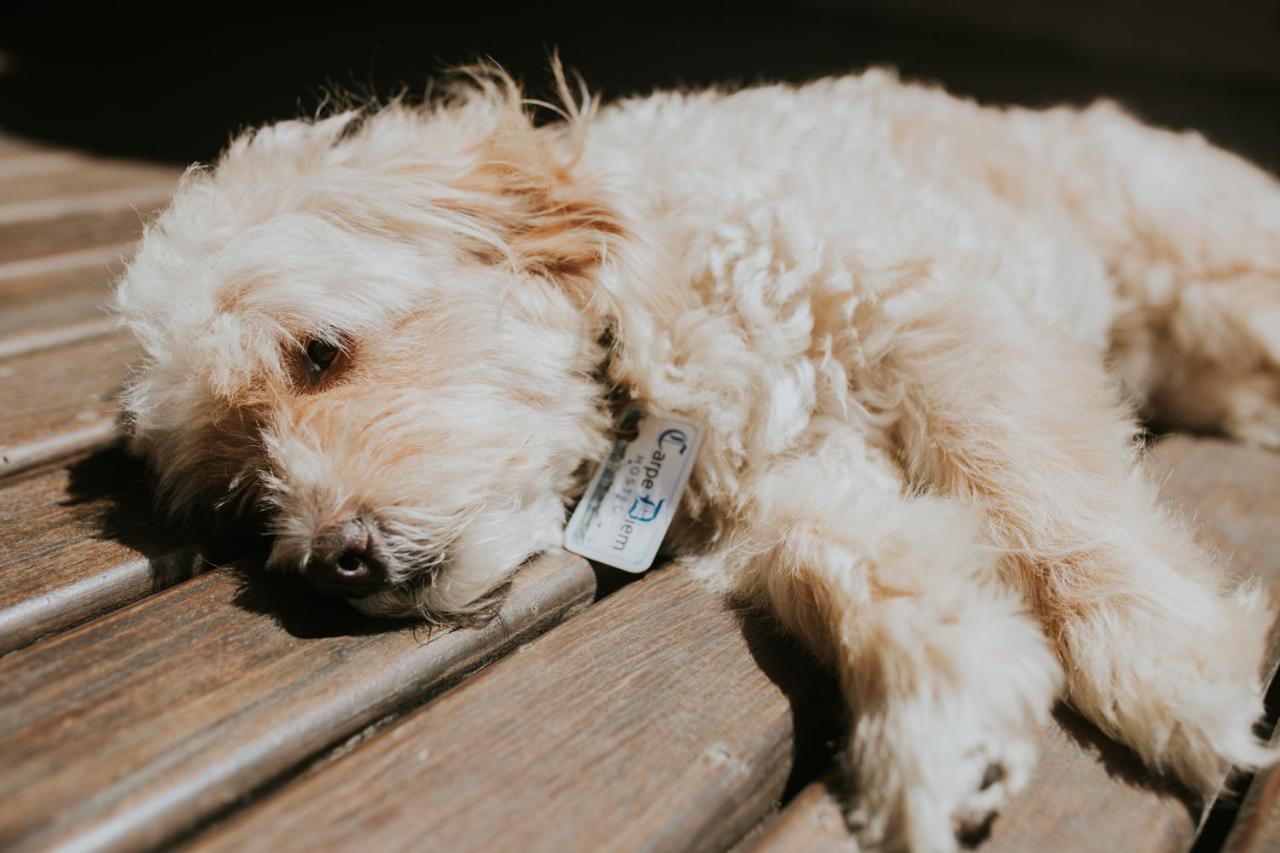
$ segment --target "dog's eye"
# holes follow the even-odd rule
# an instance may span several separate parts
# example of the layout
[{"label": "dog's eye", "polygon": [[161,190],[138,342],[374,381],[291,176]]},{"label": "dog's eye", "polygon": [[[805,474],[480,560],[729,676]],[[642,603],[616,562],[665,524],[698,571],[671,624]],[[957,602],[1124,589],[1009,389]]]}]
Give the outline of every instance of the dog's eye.
[{"label": "dog's eye", "polygon": [[322,340],[309,341],[306,348],[307,364],[309,379],[314,382],[319,379],[329,368],[337,356],[339,351],[335,345]]}]

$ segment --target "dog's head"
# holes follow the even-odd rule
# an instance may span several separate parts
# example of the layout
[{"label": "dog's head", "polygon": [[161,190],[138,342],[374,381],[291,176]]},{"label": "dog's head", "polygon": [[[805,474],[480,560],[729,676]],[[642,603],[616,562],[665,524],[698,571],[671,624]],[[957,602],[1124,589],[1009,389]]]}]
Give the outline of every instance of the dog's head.
[{"label": "dog's head", "polygon": [[365,613],[456,619],[491,605],[493,593],[528,555],[558,543],[566,494],[574,488],[583,459],[600,451],[605,427],[595,370],[600,360],[598,313],[588,309],[594,280],[626,228],[570,162],[576,122],[534,128],[511,81],[492,72],[428,107],[388,106],[370,115],[347,113],[312,122],[288,121],[239,137],[212,168],[190,171],[168,210],[152,225],[117,290],[116,311],[140,342],[143,358],[123,397],[134,447],[150,459],[163,503],[178,513],[261,508],[275,537],[269,567],[301,573],[322,591],[345,595]]}]

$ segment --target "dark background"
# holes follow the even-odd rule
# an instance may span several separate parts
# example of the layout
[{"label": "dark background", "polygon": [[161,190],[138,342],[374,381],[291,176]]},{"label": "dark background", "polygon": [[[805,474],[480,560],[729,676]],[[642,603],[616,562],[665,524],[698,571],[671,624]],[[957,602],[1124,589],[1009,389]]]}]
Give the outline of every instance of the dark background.
[{"label": "dark background", "polygon": [[[418,94],[439,69],[485,56],[496,59],[538,92],[546,92],[547,58],[552,47],[607,98],[663,87],[781,79],[798,81],[878,64],[896,65],[907,77],[944,83],[952,91],[994,102],[1036,105],[1113,96],[1144,117],[1165,125],[1194,128],[1276,171],[1280,169],[1280,0],[1075,0],[1071,3],[1006,0],[794,0],[770,4],[687,3],[677,7],[614,4],[628,12],[585,11],[529,2],[519,12],[477,3],[474,15],[426,16],[389,23],[354,19],[320,28],[193,7],[179,29],[160,33],[116,21],[16,21],[0,30],[0,126],[11,133],[106,153],[184,162],[212,158],[239,126],[315,112],[327,87],[384,96],[402,89]],[[320,20],[315,10],[297,20]]]}]

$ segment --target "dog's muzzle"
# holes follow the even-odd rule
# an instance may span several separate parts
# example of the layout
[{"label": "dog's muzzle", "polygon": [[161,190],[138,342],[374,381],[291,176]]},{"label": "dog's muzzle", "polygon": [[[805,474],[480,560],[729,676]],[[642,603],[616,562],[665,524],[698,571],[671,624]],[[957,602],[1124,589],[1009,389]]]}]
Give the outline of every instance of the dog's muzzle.
[{"label": "dog's muzzle", "polygon": [[303,572],[305,578],[316,591],[326,594],[355,598],[365,597],[387,586],[387,574],[375,533],[367,522],[356,515],[332,523],[319,531],[311,546],[310,555]]}]

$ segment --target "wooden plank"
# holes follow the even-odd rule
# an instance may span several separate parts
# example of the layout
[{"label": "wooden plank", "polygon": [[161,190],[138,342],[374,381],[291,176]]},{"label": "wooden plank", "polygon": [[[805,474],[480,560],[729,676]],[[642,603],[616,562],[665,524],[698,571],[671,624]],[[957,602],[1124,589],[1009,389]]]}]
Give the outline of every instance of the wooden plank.
[{"label": "wooden plank", "polygon": [[[72,151],[46,150],[42,151],[38,150],[7,156],[0,150],[0,181],[11,178],[27,178],[40,175],[50,175],[73,170],[83,165],[86,158]],[[0,140],[0,149],[4,144]],[[0,201],[6,200],[1,195]]]},{"label": "wooden plank", "polygon": [[[1280,509],[1280,454],[1246,447],[1225,440],[1176,436],[1160,441],[1150,454],[1150,471],[1161,486],[1161,497],[1195,524],[1198,541],[1212,547],[1229,560],[1230,570],[1241,576],[1255,576],[1267,583],[1280,583],[1280,529],[1275,522]],[[1274,664],[1280,654],[1280,638],[1273,637],[1270,660]]]},{"label": "wooden plank", "polygon": [[134,240],[140,236],[144,222],[167,202],[173,186],[164,182],[44,200],[0,204],[0,264],[70,251],[113,245]]},{"label": "wooden plank", "polygon": [[[991,836],[982,846],[982,851],[1021,851],[1030,849],[1160,851],[1185,850],[1193,842],[1203,810],[1170,781],[1151,777],[1128,751],[1114,744],[1069,711],[1060,709],[1040,740],[1041,757],[1029,786],[993,824]],[[1280,480],[1280,456],[1216,440],[1176,437],[1159,442],[1148,459],[1154,477],[1163,482],[1162,497],[1186,515],[1196,517],[1199,540],[1231,558],[1231,567],[1240,574],[1257,576],[1274,585],[1280,576]],[[837,798],[827,784],[819,780],[804,790],[766,830],[756,851],[821,851],[849,845]],[[1280,648],[1274,631],[1265,669],[1268,680],[1274,674]],[[1276,849],[1278,834],[1264,847],[1241,849]]]},{"label": "wooden plank", "polygon": [[[1280,849],[1280,767],[1273,767],[1257,774],[1247,788],[1223,849],[1232,853],[1258,853]],[[1230,529],[1230,538],[1223,544],[1229,547],[1242,539],[1256,535],[1251,529],[1254,525],[1275,527],[1280,516],[1280,484],[1274,466],[1258,469],[1257,492],[1247,495],[1237,495],[1209,492],[1206,500],[1218,503],[1229,501],[1229,508],[1224,513],[1237,524]],[[1273,570],[1265,576],[1273,578],[1280,563],[1280,554],[1273,553],[1263,559],[1255,559],[1247,551],[1244,559],[1251,560],[1255,570],[1262,574],[1266,562],[1270,561]],[[1272,734],[1271,745],[1280,747],[1280,727]],[[1273,684],[1272,693],[1278,688]]]},{"label": "wooden plank", "polygon": [[0,418],[0,476],[45,463],[79,451],[106,445],[115,439],[117,410],[115,398],[134,350],[131,339],[123,334],[95,338],[52,349],[31,352],[0,361],[0,400],[6,401],[6,410]]},{"label": "wooden plank", "polygon": [[158,185],[171,192],[182,172],[171,167],[139,162],[107,160],[49,155],[39,159],[32,158],[25,164],[13,161],[0,161],[0,207],[19,202],[29,202],[154,185]]},{"label": "wooden plank", "polygon": [[779,797],[791,766],[793,739],[792,700],[814,682],[812,669],[784,656],[752,628],[744,632],[739,616],[677,566],[666,566],[610,595],[597,605],[325,767],[255,805],[194,843],[196,850],[402,849],[420,844],[449,851],[725,848],[749,829]]},{"label": "wooden plank", "polygon": [[157,524],[150,510],[143,467],[117,447],[53,468],[33,472],[5,482],[0,491],[0,650],[2,655],[42,637],[118,608],[192,575],[195,566],[196,552],[183,539]]},{"label": "wooden plank", "polygon": [[237,571],[219,570],[204,574],[112,615],[0,659],[0,835],[0,846],[8,850],[84,849],[119,850],[154,847],[213,814],[312,755],[424,695],[509,646],[524,641],[592,600],[595,574],[580,558],[559,554],[536,562],[520,573],[500,617],[483,627],[428,636],[419,626],[392,628],[358,618],[345,602],[316,601],[291,584],[247,583]]},{"label": "wooden plank", "polygon": [[0,359],[27,352],[58,346],[109,332],[114,324],[104,311],[103,305],[109,295],[110,283],[123,267],[122,260],[132,247],[125,244],[0,265]]},{"label": "wooden plank", "polygon": [[823,779],[808,785],[774,818],[768,822],[756,843],[749,848],[756,853],[767,851],[806,851],[812,853],[850,849],[853,841],[847,830],[840,801],[834,792],[839,786],[834,779]]}]

